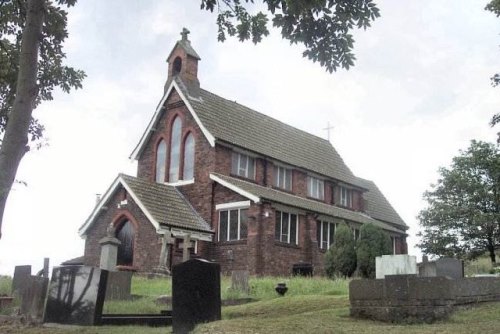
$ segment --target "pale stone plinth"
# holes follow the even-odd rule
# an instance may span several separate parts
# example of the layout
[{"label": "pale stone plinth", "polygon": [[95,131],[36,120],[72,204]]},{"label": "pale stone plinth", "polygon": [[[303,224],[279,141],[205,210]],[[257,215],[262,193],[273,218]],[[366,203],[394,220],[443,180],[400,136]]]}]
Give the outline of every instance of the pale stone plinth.
[{"label": "pale stone plinth", "polygon": [[118,247],[121,243],[117,238],[113,237],[106,236],[99,241],[101,247],[100,268],[110,271],[116,271]]}]

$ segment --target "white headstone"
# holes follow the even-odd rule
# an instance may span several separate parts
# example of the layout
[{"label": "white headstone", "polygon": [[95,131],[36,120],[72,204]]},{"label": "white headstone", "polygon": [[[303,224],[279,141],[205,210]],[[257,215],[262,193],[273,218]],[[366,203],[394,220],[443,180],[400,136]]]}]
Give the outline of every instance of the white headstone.
[{"label": "white headstone", "polygon": [[416,256],[405,255],[384,255],[380,257],[376,257],[376,279],[383,279],[387,275],[398,275],[417,274],[417,267]]}]

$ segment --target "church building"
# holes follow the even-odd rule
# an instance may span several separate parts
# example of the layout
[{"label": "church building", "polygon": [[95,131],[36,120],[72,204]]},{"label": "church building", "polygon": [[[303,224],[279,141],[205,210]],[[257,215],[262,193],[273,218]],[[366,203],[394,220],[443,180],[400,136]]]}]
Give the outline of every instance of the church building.
[{"label": "church building", "polygon": [[324,274],[324,253],[333,244],[336,226],[344,221],[352,230],[353,238],[358,238],[361,225],[371,223],[382,228],[391,238],[394,255],[407,253],[406,232],[408,227],[374,183],[354,175],[329,141],[303,131],[203,89],[198,78],[198,65],[201,58],[192,47],[185,29],[168,56],[168,73],[163,96],[131,157],[137,161],[137,176],[119,174],[79,230],[79,235],[85,239],[84,264],[99,266],[100,242],[111,224],[121,244],[118,249],[118,269],[142,272],[169,271],[172,265],[181,262],[188,248],[192,256],[218,262],[224,274],[235,270],[248,270],[251,275],[289,275],[294,264],[313,265],[315,275]]}]

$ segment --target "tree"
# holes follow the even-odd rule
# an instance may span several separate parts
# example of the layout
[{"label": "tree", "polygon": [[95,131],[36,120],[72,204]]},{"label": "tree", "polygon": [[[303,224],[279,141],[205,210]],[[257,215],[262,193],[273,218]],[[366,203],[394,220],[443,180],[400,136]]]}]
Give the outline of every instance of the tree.
[{"label": "tree", "polygon": [[339,274],[345,277],[351,277],[356,268],[356,258],[355,243],[352,231],[345,223],[337,225],[336,231],[334,239],[334,243],[325,255],[325,269],[328,277],[332,278]]},{"label": "tree", "polygon": [[81,88],[81,82],[85,76],[83,72],[63,65],[64,54],[62,50],[62,46],[67,34],[66,26],[67,22],[67,14],[59,5],[73,6],[77,0],[56,0],[57,6],[51,0],[1,0],[0,5],[0,75],[0,212],[0,239],[4,209],[21,160],[25,153],[30,149],[28,136],[33,144],[43,136],[43,126],[32,116],[32,112],[42,100],[51,100],[54,87],[60,87],[64,92],[69,92],[71,88]]},{"label": "tree", "polygon": [[[492,1],[488,3],[485,9],[492,12],[498,17],[500,16],[500,0],[492,0]],[[491,78],[491,82],[494,87],[500,85],[500,73],[495,73]],[[490,121],[490,124],[492,127],[500,123],[500,113],[498,113],[494,115]],[[497,142],[500,143],[500,133],[499,131]]]},{"label": "tree", "polygon": [[493,264],[495,261],[495,249],[500,248],[500,149],[493,144],[474,140],[466,151],[460,151],[460,155],[453,159],[450,168],[439,168],[440,177],[435,185],[432,185],[432,190],[425,193],[423,198],[428,202],[428,207],[420,212],[418,217],[423,230],[417,235],[422,238],[419,246],[424,253],[462,258],[475,258],[487,251]]},{"label": "tree", "polygon": [[[346,0],[261,0],[271,14],[273,26],[281,29],[281,35],[292,44],[302,43],[306,48],[302,55],[325,67],[329,72],[335,71],[339,66],[346,69],[354,65],[355,57],[353,51],[354,40],[350,32],[355,28],[367,28],[373,20],[380,16],[379,10],[372,0],[360,0],[356,1]],[[212,12],[217,8],[218,41],[224,41],[227,35],[236,36],[241,42],[251,39],[253,43],[258,43],[269,34],[267,15],[260,11],[253,15],[248,12],[249,3],[254,4],[254,0],[201,0],[201,8]]]},{"label": "tree", "polygon": [[377,256],[391,254],[391,241],[389,236],[380,228],[372,224],[365,224],[360,229],[360,236],[358,240],[356,252],[357,258],[358,269],[362,277],[367,278],[375,278],[376,268],[375,260]]}]

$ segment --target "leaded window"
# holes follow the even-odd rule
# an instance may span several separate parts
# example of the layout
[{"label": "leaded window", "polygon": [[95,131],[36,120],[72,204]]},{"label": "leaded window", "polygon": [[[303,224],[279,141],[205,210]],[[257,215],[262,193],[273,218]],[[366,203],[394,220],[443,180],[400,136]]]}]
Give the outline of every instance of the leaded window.
[{"label": "leaded window", "polygon": [[192,180],[194,177],[194,163],[195,145],[194,136],[190,133],[189,133],[185,140],[184,145],[184,154],[183,175],[183,179],[186,180]]},{"label": "leaded window", "polygon": [[170,155],[169,178],[169,182],[175,182],[179,180],[180,152],[181,154],[181,142],[182,122],[180,118],[176,117],[172,125],[171,134],[171,144]]},{"label": "leaded window", "polygon": [[157,147],[156,154],[156,179],[155,177],[156,182],[161,183],[165,182],[166,172],[166,166],[167,146],[166,141],[162,139],[159,143]]}]

